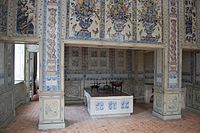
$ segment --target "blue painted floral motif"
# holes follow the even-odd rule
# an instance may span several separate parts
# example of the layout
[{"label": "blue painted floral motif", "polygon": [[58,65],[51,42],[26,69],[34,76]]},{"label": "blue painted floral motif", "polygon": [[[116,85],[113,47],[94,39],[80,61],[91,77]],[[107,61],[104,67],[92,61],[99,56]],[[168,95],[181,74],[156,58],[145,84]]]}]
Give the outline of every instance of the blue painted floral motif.
[{"label": "blue painted floral motif", "polygon": [[123,31],[125,23],[130,19],[131,15],[129,12],[130,6],[131,8],[131,2],[130,4],[129,0],[110,0],[110,5],[109,3],[110,9],[108,18],[109,17],[111,19],[113,24],[114,24],[114,28],[116,32],[113,36],[113,39],[117,40],[122,41],[124,40],[124,36],[120,33]]},{"label": "blue painted floral motif", "polygon": [[76,5],[75,8],[75,13],[77,20],[78,22],[79,20],[79,24],[82,29],[77,33],[77,37],[80,38],[91,38],[91,34],[88,30],[88,29],[91,25],[93,22],[92,18],[94,14],[97,15],[95,8],[96,9],[95,5],[96,1],[97,0],[78,0]]},{"label": "blue painted floral motif", "polygon": [[115,101],[109,101],[108,104],[108,109],[111,110],[116,110],[117,108],[117,102]]},{"label": "blue painted floral motif", "polygon": [[130,14],[128,14],[128,11],[130,7],[130,4],[126,2],[128,1],[126,0],[111,0],[110,5],[111,3],[110,13],[110,17],[113,22],[117,20],[120,21],[122,21],[127,22],[127,21],[130,16]]},{"label": "blue painted floral motif", "polygon": [[128,109],[129,107],[129,101],[122,101],[121,104],[121,109]]},{"label": "blue painted floral motif", "polygon": [[96,102],[95,106],[96,104],[96,111],[99,111],[104,110],[104,102],[100,101],[98,102]]},{"label": "blue painted floral motif", "polygon": [[55,85],[50,85],[48,86],[47,84],[47,91],[55,91],[59,88]]},{"label": "blue painted floral motif", "polygon": [[159,16],[159,12],[158,14],[159,9],[157,3],[153,0],[144,0],[140,1],[143,6],[142,10],[138,10],[139,16],[139,22],[141,22],[147,35],[143,37],[142,38],[143,41],[149,41],[153,42],[158,41],[159,37],[160,39],[159,35],[158,37],[154,37],[153,38],[152,33],[155,31],[156,27],[159,23],[159,22],[161,19]]},{"label": "blue painted floral motif", "polygon": [[34,33],[34,25],[35,13],[34,15],[35,9],[35,0],[18,0],[17,7],[17,27],[16,27],[18,35],[19,34],[29,34],[33,35]]}]

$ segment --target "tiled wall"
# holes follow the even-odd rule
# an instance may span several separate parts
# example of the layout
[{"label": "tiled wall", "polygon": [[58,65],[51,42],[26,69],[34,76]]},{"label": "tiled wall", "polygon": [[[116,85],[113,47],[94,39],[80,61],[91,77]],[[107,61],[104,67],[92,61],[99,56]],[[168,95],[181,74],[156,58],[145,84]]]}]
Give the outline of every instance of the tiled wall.
[{"label": "tiled wall", "polygon": [[145,83],[154,83],[154,52],[146,52],[148,53],[144,53],[144,75]]},{"label": "tiled wall", "polygon": [[[153,83],[154,79],[154,56],[153,52],[144,53],[142,51],[138,54],[135,50],[121,49],[97,48],[65,46],[65,100],[71,101],[75,100],[79,100],[83,99],[83,90],[85,87],[89,87],[93,84],[94,80],[99,82],[101,87],[107,83],[108,83],[112,80],[123,80],[123,91],[124,91],[132,95],[133,94],[138,97],[144,95],[144,83]],[[136,56],[142,56],[137,58]],[[134,75],[137,74],[137,76]]]},{"label": "tiled wall", "polygon": [[183,86],[188,85],[200,85],[200,53],[198,52],[191,52],[187,51],[189,52],[184,51],[183,53],[182,62],[183,62],[182,65],[182,82]]},{"label": "tiled wall", "polygon": [[196,0],[185,0],[185,31],[186,35],[185,37],[186,43],[192,44],[196,44],[197,36],[196,32],[197,28],[197,20],[196,15],[197,15],[195,3]]},{"label": "tiled wall", "polygon": [[182,87],[185,87],[186,89],[186,107],[194,111],[199,112],[200,112],[200,77],[200,53],[198,52],[183,52],[183,56],[182,73]]},{"label": "tiled wall", "polygon": [[67,33],[66,37],[70,39],[97,40],[105,40],[120,41],[133,42],[156,43],[162,43],[162,8],[161,3],[162,5],[162,0],[123,0],[124,1],[118,0],[95,0],[91,1],[87,0],[80,1],[74,0],[67,0],[67,21],[66,25]]},{"label": "tiled wall", "polygon": [[194,65],[194,53],[190,52],[183,52],[182,63],[183,61],[182,68],[182,82],[183,86],[187,84],[192,84],[193,82]]},{"label": "tiled wall", "polygon": [[133,79],[132,74],[134,70],[132,68],[133,61],[132,50],[107,49],[94,48],[82,47],[65,47],[65,81],[76,80],[122,80]]},{"label": "tiled wall", "polygon": [[[64,18],[66,19],[66,23],[64,29],[66,29],[66,36],[65,34],[66,39],[85,40],[104,40],[119,41],[132,42],[157,43],[163,43],[163,15],[162,17],[163,11],[163,0],[123,0],[122,2],[119,0],[95,0],[91,1],[85,0],[80,1],[74,0],[64,0],[67,6],[62,10],[66,15]],[[37,27],[37,21],[36,16],[41,17],[39,13],[37,16],[37,6],[39,3],[35,0],[1,0],[0,3],[0,34],[6,34],[8,30],[9,36],[36,37]],[[184,39],[186,45],[196,44],[197,36],[197,17],[196,0],[184,0],[184,11],[185,29],[185,35]]]}]

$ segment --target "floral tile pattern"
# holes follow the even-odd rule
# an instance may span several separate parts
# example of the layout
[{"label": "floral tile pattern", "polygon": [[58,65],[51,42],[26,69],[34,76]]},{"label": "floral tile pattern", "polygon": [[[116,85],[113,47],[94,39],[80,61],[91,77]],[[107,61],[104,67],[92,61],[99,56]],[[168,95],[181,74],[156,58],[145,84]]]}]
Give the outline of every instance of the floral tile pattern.
[{"label": "floral tile pattern", "polygon": [[67,20],[66,24],[67,28],[66,34],[66,38],[71,39],[94,40],[107,40],[121,42],[121,41],[128,42],[158,43],[162,43],[162,10],[161,6],[162,4],[162,0],[100,0],[67,0]]},{"label": "floral tile pattern", "polygon": [[34,0],[18,0],[17,5],[17,23],[16,28],[17,34],[24,35],[34,35],[35,27],[36,27],[35,22],[36,17],[35,19],[36,5],[36,1]]},{"label": "floral tile pattern", "polygon": [[106,0],[105,5],[105,10],[106,14],[105,21],[105,39],[113,40],[117,41],[132,40],[132,31],[131,33],[132,26],[131,22],[132,18],[132,12],[131,14],[132,8],[132,1],[130,0]]},{"label": "floral tile pattern", "polygon": [[138,26],[137,36],[139,41],[146,42],[150,41],[151,42],[161,42],[162,40],[162,16],[161,1],[159,0],[139,0],[138,3],[138,16],[137,20]]},{"label": "floral tile pattern", "polygon": [[103,101],[100,101],[96,102],[95,106],[96,104],[96,111],[100,111],[104,110],[104,102]]},{"label": "floral tile pattern", "polygon": [[69,0],[68,3],[69,5],[70,3],[69,16],[69,37],[72,38],[86,39],[95,38],[99,38],[100,34],[100,28],[99,30],[100,22],[100,6],[101,4],[99,0]]},{"label": "floral tile pattern", "polygon": [[129,107],[129,101],[122,101],[121,104],[121,109],[128,109]]},{"label": "floral tile pattern", "polygon": [[117,102],[115,101],[109,101],[108,104],[108,109],[111,110],[116,110],[117,108]]}]

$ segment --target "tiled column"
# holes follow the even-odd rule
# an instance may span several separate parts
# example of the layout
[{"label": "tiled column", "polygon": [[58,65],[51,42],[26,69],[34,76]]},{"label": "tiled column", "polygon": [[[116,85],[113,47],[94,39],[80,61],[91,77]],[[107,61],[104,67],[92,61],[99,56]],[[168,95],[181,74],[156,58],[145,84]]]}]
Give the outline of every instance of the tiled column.
[{"label": "tiled column", "polygon": [[61,0],[39,0],[38,3],[38,36],[40,47],[40,95],[39,93],[40,107],[39,122],[38,129],[52,129],[63,128],[65,127],[64,116],[64,85],[63,68],[64,70],[63,63],[63,57],[64,59],[63,51],[64,46],[61,35]]},{"label": "tiled column", "polygon": [[[166,24],[168,26],[164,26],[164,38],[164,42],[166,46],[163,50],[157,50],[155,56],[156,61],[155,62],[156,67],[155,76],[155,85],[154,98],[153,115],[154,115],[164,120],[175,119],[180,119],[181,117],[181,64],[181,53],[180,38],[178,28],[179,30],[179,12],[180,8],[183,9],[183,7],[178,8],[179,5],[182,0],[169,0],[167,1],[163,1],[164,5],[168,5],[168,7],[164,6],[163,12],[164,20],[164,25]],[[168,16],[167,18],[164,16]]]}]

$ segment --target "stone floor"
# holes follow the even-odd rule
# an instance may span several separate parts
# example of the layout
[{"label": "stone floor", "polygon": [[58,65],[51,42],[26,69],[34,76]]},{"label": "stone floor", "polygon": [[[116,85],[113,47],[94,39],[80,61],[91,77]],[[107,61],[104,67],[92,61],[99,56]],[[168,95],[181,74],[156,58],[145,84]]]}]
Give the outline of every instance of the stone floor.
[{"label": "stone floor", "polygon": [[41,132],[50,133],[134,133],[191,133],[200,133],[200,115],[189,112],[183,111],[183,117],[181,120],[163,121],[151,115],[152,106],[144,104],[137,104],[134,110],[134,114],[129,117],[108,118],[100,119],[92,119],[88,114],[85,106],[79,105],[67,106],[65,109],[65,118],[68,123],[68,127],[64,128],[66,129],[58,130],[38,131],[37,128],[39,108],[39,102],[32,102],[22,106],[17,109],[16,113],[17,115],[15,121],[2,130],[3,133],[37,133]]}]

